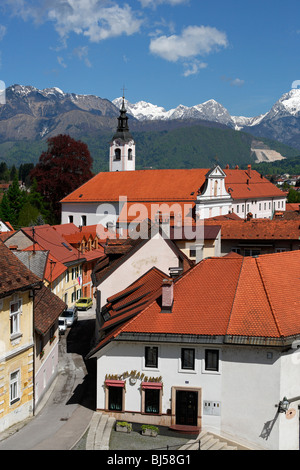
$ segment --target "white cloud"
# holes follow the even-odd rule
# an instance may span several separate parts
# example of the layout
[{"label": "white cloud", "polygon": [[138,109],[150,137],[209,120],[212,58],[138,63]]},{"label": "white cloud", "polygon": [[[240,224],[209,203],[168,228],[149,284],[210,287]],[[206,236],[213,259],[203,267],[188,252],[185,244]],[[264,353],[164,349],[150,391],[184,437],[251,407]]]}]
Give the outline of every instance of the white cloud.
[{"label": "white cloud", "polygon": [[190,63],[186,63],[184,64],[185,70],[183,73],[183,76],[187,77],[191,75],[195,75],[198,74],[199,71],[206,68],[207,67],[207,63],[197,61],[196,59],[194,62]]},{"label": "white cloud", "polygon": [[244,85],[245,81],[241,79],[237,78],[235,80],[234,78],[231,82],[232,87],[233,86],[237,86],[239,87]]},{"label": "white cloud", "polygon": [[80,60],[84,62],[87,67],[91,67],[92,66],[90,61],[88,58],[88,47],[86,46],[79,46],[73,50],[73,54],[79,58]]},{"label": "white cloud", "polygon": [[58,63],[64,68],[67,68],[67,66],[64,61],[63,57],[59,56],[57,58]]},{"label": "white cloud", "polygon": [[10,6],[14,14],[22,17],[24,20],[33,19],[37,22],[52,21],[56,30],[62,38],[65,38],[71,33],[81,34],[88,37],[93,42],[97,42],[112,37],[116,37],[124,34],[131,35],[139,31],[141,26],[142,22],[137,13],[133,12],[130,6],[126,2],[123,6],[119,6],[115,1],[105,0],[48,0],[46,1],[38,0],[4,0],[5,4]]},{"label": "white cloud", "polygon": [[227,47],[228,41],[225,33],[222,32],[213,27],[201,26],[189,26],[183,30],[181,35],[172,35],[168,37],[164,35],[151,40],[150,45],[150,51],[154,54],[159,56],[169,61],[175,62],[179,60],[193,57],[206,55],[222,47]]},{"label": "white cloud", "polygon": [[0,25],[0,40],[4,39],[3,38],[6,33],[6,27],[4,25]]},{"label": "white cloud", "polygon": [[189,2],[189,0],[139,0],[143,8],[144,7],[150,7],[154,8],[159,5],[162,4],[169,4],[172,6],[180,5],[181,4],[185,4]]},{"label": "white cloud", "polygon": [[137,18],[129,6],[125,3],[123,7],[114,4],[107,6],[107,2],[96,0],[66,0],[64,3],[58,2],[49,9],[47,17],[55,23],[55,27],[62,38],[72,32],[85,35],[93,42],[98,42],[112,37],[116,37],[124,34],[131,35],[139,31],[142,23],[141,19]]}]

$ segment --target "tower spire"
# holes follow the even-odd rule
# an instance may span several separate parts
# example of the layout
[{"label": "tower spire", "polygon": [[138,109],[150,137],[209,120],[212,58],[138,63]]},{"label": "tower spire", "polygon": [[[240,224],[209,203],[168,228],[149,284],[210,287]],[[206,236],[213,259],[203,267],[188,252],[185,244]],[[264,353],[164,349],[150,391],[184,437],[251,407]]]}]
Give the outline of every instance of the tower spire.
[{"label": "tower spire", "polygon": [[127,112],[125,104],[125,88],[123,85],[122,102],[121,107],[119,111],[118,124],[116,131],[112,139],[110,147],[110,171],[122,171],[135,170],[135,145],[134,140],[129,130],[128,119]]}]

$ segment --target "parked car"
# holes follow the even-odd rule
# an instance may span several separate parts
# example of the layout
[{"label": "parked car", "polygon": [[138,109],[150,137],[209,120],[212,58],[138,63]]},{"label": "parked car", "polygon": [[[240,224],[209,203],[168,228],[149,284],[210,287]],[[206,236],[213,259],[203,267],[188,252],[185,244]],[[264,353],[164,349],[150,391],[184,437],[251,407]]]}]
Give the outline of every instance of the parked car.
[{"label": "parked car", "polygon": [[65,318],[62,318],[60,316],[58,322],[59,334],[63,335],[63,333],[64,335],[67,328],[67,323]]},{"label": "parked car", "polygon": [[73,325],[78,319],[78,315],[77,308],[75,307],[72,307],[68,308],[63,312],[59,318],[60,319],[65,319],[66,321],[67,327],[69,327]]},{"label": "parked car", "polygon": [[91,298],[89,297],[85,297],[87,298],[82,297],[77,301],[75,305],[78,310],[87,310],[93,306],[93,302]]}]

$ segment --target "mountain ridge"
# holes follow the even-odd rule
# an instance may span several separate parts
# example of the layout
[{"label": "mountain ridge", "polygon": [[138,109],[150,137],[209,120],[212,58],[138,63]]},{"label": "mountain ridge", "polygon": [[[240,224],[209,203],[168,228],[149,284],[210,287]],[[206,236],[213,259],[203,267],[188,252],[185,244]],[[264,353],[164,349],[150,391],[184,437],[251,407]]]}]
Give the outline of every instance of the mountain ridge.
[{"label": "mountain ridge", "polygon": [[[130,129],[136,139],[139,161],[146,167],[151,166],[154,160],[156,166],[163,165],[170,167],[176,162],[176,166],[207,165],[214,160],[217,152],[221,163],[239,164],[238,151],[241,162],[272,161],[297,155],[295,148],[288,147],[273,139],[271,129],[267,129],[269,133],[268,140],[264,139],[263,130],[257,136],[248,130],[259,127],[264,120],[259,117],[250,118],[240,117],[232,117],[224,107],[213,99],[190,108],[183,105],[167,112],[162,108],[143,101],[133,109],[128,109]],[[17,165],[28,162],[36,162],[42,150],[46,148],[48,138],[61,134],[68,134],[73,138],[82,140],[88,143],[97,170],[104,170],[107,164],[109,143],[116,128],[122,98],[113,102],[95,95],[82,95],[74,93],[66,93],[56,87],[40,90],[33,86],[13,85],[6,89],[6,103],[0,106],[0,160]],[[284,111],[286,120],[299,118],[296,111],[297,96],[289,108],[286,102],[282,103],[283,110],[279,109],[276,115],[278,123]],[[249,136],[243,136],[245,131]]]}]

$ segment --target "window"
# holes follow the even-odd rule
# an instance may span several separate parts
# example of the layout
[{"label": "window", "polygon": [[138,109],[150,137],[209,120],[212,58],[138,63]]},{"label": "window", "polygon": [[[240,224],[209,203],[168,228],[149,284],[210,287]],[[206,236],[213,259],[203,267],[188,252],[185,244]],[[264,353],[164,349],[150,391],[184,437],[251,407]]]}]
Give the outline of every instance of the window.
[{"label": "window", "polygon": [[158,347],[153,347],[147,346],[149,347],[145,347],[145,367],[152,367],[157,368],[158,366]]},{"label": "window", "polygon": [[77,279],[79,274],[79,269],[77,265],[76,267],[72,268],[72,280],[73,280]]},{"label": "window", "polygon": [[260,251],[259,249],[245,249],[244,252],[244,256],[259,256],[261,252]]},{"label": "window", "polygon": [[133,159],[132,154],[132,149],[129,149],[128,152],[128,160],[132,160]]},{"label": "window", "polygon": [[10,330],[11,336],[20,332],[20,316],[21,312],[22,302],[21,300],[19,300],[11,302],[10,307]]},{"label": "window", "polygon": [[206,349],[205,352],[205,370],[208,371],[219,371],[219,350],[213,349]]},{"label": "window", "polygon": [[116,150],[115,148],[115,155],[114,160],[119,161],[121,160],[121,151],[118,147]]},{"label": "window", "polygon": [[234,248],[234,247],[230,250],[233,252],[238,253],[236,254],[241,254],[241,249],[239,248]]},{"label": "window", "polygon": [[69,215],[68,217],[69,223],[73,223],[73,215]]},{"label": "window", "polygon": [[259,210],[261,210],[261,203],[259,203]]},{"label": "window", "polygon": [[194,258],[196,257],[196,249],[194,248],[190,248],[189,253],[189,257]]},{"label": "window", "polygon": [[145,389],[145,413],[156,414],[160,413],[159,412],[160,398],[160,389]]},{"label": "window", "polygon": [[82,215],[81,218],[81,224],[82,226],[86,226],[87,224],[87,217],[86,215]]},{"label": "window", "polygon": [[264,210],[266,210],[266,203],[264,203]]},{"label": "window", "polygon": [[239,213],[239,205],[237,205],[237,213]]},{"label": "window", "polygon": [[20,400],[20,383],[19,385],[20,379],[20,372],[19,370],[10,374],[10,406],[19,400]]},{"label": "window", "polygon": [[193,370],[195,369],[195,350],[191,348],[182,348],[181,351],[181,367],[182,369]]},{"label": "window", "polygon": [[123,387],[118,387],[112,386],[110,387],[109,388],[108,409],[114,411],[122,411],[123,391]]},{"label": "window", "polygon": [[68,268],[65,274],[65,282],[68,283],[69,281],[69,271]]}]

